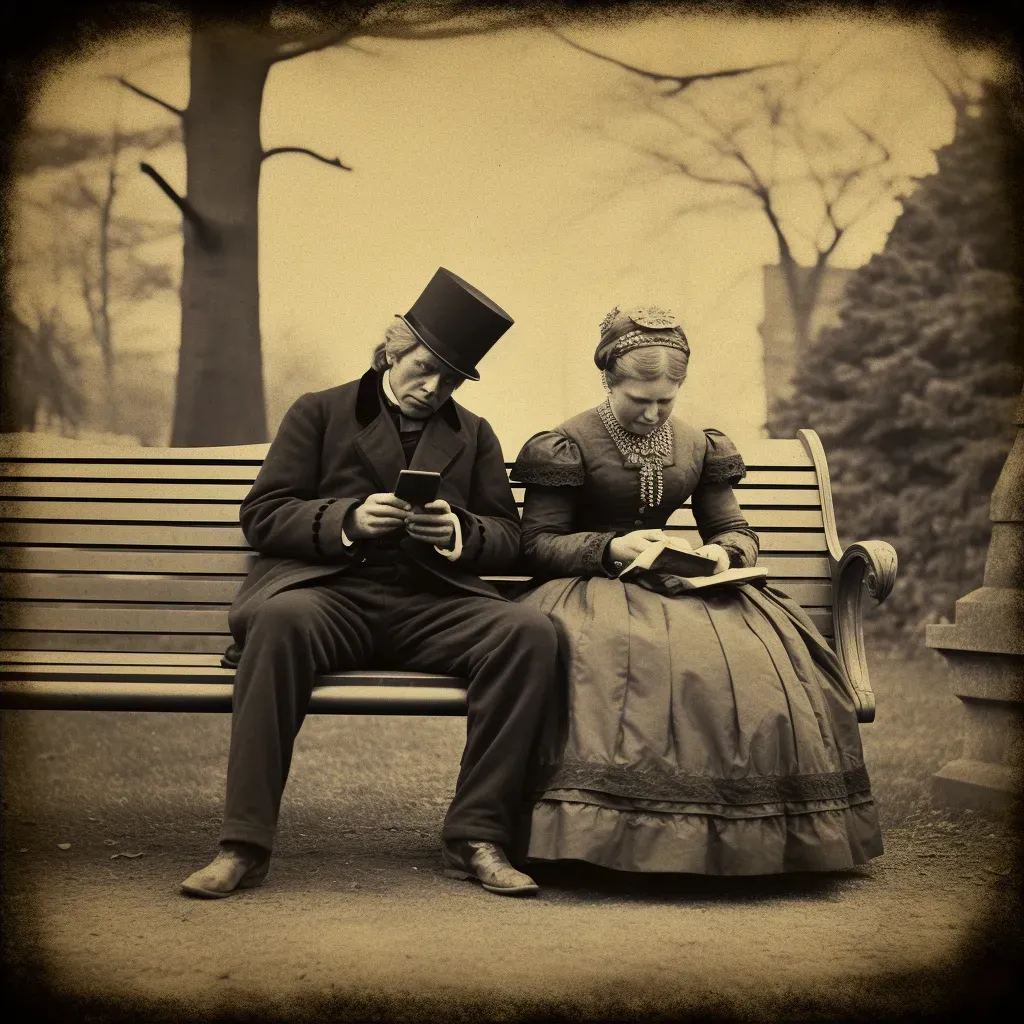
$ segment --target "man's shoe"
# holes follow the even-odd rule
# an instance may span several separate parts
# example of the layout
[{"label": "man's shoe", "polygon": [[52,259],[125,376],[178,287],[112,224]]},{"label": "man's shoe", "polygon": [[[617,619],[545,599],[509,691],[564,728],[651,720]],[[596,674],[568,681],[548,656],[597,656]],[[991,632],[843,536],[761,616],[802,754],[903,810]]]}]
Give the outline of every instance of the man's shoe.
[{"label": "man's shoe", "polygon": [[486,891],[503,895],[525,895],[537,892],[539,887],[532,878],[512,867],[501,847],[494,843],[486,841],[458,840],[444,843],[442,850],[442,864],[445,877],[461,879],[472,879],[480,882]]},{"label": "man's shoe", "polygon": [[225,898],[235,890],[260,886],[269,872],[270,854],[255,845],[233,843],[223,845],[216,857],[209,865],[189,876],[180,886],[182,892],[195,897],[211,899]]}]

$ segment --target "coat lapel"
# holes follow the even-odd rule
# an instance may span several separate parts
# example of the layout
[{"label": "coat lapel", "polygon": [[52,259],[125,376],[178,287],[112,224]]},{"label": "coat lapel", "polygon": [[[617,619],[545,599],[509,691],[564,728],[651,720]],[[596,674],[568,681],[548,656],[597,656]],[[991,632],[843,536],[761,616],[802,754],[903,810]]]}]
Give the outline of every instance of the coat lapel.
[{"label": "coat lapel", "polygon": [[362,461],[384,491],[392,491],[396,483],[400,470],[406,468],[405,458],[397,431],[390,416],[383,414],[378,391],[378,373],[370,369],[361,380],[357,395],[356,418],[363,428],[354,439],[354,445]]},{"label": "coat lapel", "polygon": [[[362,460],[384,491],[391,491],[395,487],[399,472],[406,467],[405,457],[399,436],[391,417],[383,412],[378,387],[378,373],[370,370],[361,380],[357,398],[357,419],[365,427],[354,439],[355,447]],[[467,445],[454,403],[448,402],[427,421],[409,468],[444,473]]]},{"label": "coat lapel", "polygon": [[411,461],[410,469],[436,472],[444,474],[466,446],[466,441],[459,431],[454,430],[446,417],[440,410],[428,420]]}]

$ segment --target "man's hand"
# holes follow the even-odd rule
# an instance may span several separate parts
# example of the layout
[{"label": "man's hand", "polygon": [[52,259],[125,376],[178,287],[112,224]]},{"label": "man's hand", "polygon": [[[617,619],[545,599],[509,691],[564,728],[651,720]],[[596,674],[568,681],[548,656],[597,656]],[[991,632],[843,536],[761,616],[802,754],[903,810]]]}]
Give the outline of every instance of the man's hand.
[{"label": "man's hand", "polygon": [[411,513],[412,505],[386,492],[369,495],[360,505],[350,510],[343,523],[343,528],[347,536],[353,540],[364,540],[378,538],[392,534],[404,526]]},{"label": "man's hand", "polygon": [[407,517],[406,522],[406,532],[413,538],[441,548],[450,548],[454,541],[455,532],[453,523],[446,517],[451,511],[450,505],[445,500],[437,499],[427,504]]},{"label": "man's hand", "polygon": [[608,551],[613,561],[620,561],[624,565],[629,563],[648,547],[653,544],[665,540],[665,535],[662,530],[657,529],[636,530],[621,537],[614,538],[609,542]]}]

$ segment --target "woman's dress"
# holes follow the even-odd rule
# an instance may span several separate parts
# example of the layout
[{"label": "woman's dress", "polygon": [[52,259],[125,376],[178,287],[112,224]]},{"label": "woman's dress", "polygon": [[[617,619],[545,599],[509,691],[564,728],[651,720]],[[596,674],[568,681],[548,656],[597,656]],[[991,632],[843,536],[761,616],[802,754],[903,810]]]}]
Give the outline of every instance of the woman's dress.
[{"label": "woman's dress", "polygon": [[835,655],[798,605],[777,589],[744,584],[673,596],[615,578],[604,552],[610,538],[639,529],[664,527],[669,516],[689,497],[701,537],[728,550],[732,566],[754,565],[759,545],[740,510],[730,486],[746,474],[740,454],[724,435],[671,420],[674,444],[672,463],[664,466],[664,496],[657,508],[641,504],[637,468],[628,468],[595,409],[526,442],[513,474],[527,485],[523,522],[523,551],[529,570],[544,582],[520,599],[546,612],[557,628],[568,684],[564,703],[551,717],[530,826],[528,856],[535,860],[576,859],[620,870],[738,875],[849,869],[883,853],[851,692]]}]

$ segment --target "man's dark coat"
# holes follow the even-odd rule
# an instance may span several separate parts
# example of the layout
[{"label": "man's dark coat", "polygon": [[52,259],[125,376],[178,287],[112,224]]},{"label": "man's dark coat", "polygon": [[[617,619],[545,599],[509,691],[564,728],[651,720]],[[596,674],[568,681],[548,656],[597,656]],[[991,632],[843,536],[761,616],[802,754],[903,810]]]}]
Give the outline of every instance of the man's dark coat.
[{"label": "man's dark coat", "polygon": [[[325,391],[302,395],[286,413],[251,491],[241,505],[240,518],[245,539],[260,555],[235,599],[228,621],[237,644],[242,645],[251,617],[263,601],[282,590],[347,571],[360,562],[372,541],[343,546],[342,523],[350,508],[372,493],[393,491],[400,469],[408,468],[394,421],[382,407],[378,373],[371,369],[362,378]],[[400,547],[418,564],[463,592],[501,599],[497,591],[477,575],[511,572],[519,554],[520,522],[496,434],[486,421],[450,399],[427,421],[409,468],[439,472],[442,476],[439,494],[459,517],[463,541],[462,555],[454,562],[438,554],[431,545],[404,536]]]}]

